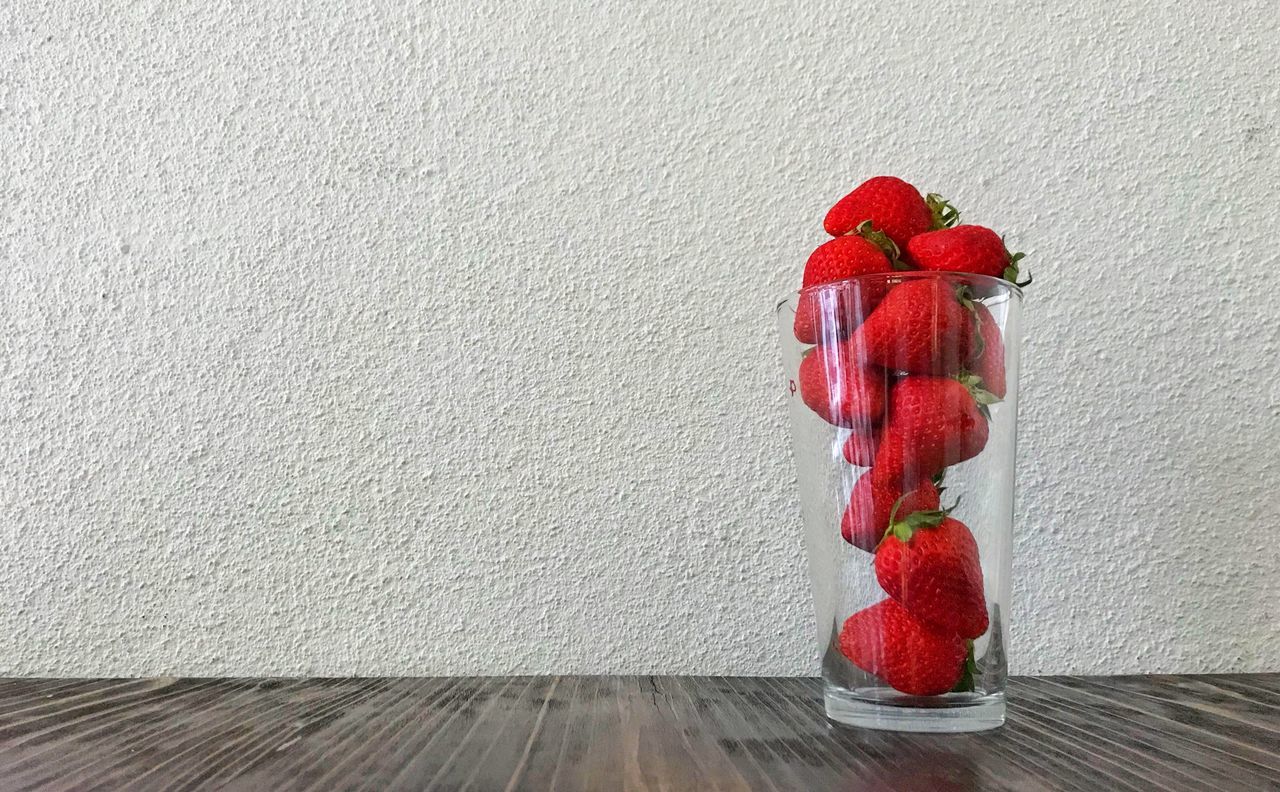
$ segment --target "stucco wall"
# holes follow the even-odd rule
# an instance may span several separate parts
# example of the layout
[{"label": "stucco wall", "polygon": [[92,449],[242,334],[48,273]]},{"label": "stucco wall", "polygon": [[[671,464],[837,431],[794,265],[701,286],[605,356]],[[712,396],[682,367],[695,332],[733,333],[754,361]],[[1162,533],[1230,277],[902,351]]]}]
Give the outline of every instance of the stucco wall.
[{"label": "stucco wall", "polygon": [[1024,362],[1012,665],[1013,672],[1280,670],[1280,564],[1275,513],[1280,475],[1279,299],[1275,285],[1280,86],[1274,6],[1268,3],[768,3],[311,3],[15,2],[0,7],[0,636],[0,672],[14,674],[604,672],[809,673],[816,667],[772,304],[796,282],[827,206],[863,177],[890,172],[940,192],[1032,254]]}]

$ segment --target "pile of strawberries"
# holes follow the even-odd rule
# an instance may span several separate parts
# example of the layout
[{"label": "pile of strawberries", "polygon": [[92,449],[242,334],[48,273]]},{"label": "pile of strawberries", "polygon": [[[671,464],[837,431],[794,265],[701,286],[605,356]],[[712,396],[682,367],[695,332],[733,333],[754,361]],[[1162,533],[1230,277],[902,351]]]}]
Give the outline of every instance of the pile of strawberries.
[{"label": "pile of strawberries", "polygon": [[[831,208],[823,223],[832,238],[815,249],[806,263],[794,327],[796,338],[810,345],[799,367],[798,386],[803,402],[825,421],[850,431],[842,451],[848,463],[868,469],[857,480],[839,527],[846,542],[873,554],[875,575],[887,598],[848,617],[838,638],[841,651],[850,661],[905,694],[932,695],[973,688],[973,644],[989,627],[978,548],[970,529],[939,506],[944,469],[979,455],[988,441],[989,406],[1005,396],[1004,347],[998,323],[976,295],[972,279],[907,273],[971,273],[1018,282],[1021,254],[1009,254],[999,234],[982,226],[958,224],[959,212],[935,194],[925,197],[903,180],[882,175],[865,181]],[[902,277],[867,278],[841,288],[811,288],[860,276],[896,272]]]}]

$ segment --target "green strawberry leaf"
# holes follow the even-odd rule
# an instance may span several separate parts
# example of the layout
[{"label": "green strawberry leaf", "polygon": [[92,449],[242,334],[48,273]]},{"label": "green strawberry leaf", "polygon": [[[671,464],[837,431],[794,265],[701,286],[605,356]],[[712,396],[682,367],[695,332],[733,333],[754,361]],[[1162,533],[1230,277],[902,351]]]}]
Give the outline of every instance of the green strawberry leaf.
[{"label": "green strawberry leaf", "polygon": [[939,195],[935,193],[929,193],[926,197],[926,203],[930,208],[933,218],[933,228],[937,229],[954,227],[960,221],[960,212],[951,204]]},{"label": "green strawberry leaf", "polygon": [[1026,258],[1026,254],[1021,252],[1013,253],[1009,253],[1006,246],[1006,254],[1008,257],[1008,264],[1002,274],[1004,279],[1020,287],[1028,286],[1032,281],[1031,277],[1028,275],[1026,280],[1022,282],[1018,280],[1021,274],[1019,262]]},{"label": "green strawberry leaf", "polygon": [[972,391],[975,401],[980,405],[989,405],[998,403],[1003,400],[988,391],[979,387]]},{"label": "green strawberry leaf", "polygon": [[853,232],[875,245],[887,256],[893,269],[903,271],[913,269],[901,257],[901,252],[898,246],[887,234],[874,228],[870,219],[859,224]]},{"label": "green strawberry leaf", "polygon": [[[892,535],[904,543],[909,542],[916,531],[921,529],[936,527],[946,518],[950,510],[944,509],[924,510],[915,512],[900,520],[892,520],[884,538],[885,539]],[[906,496],[904,494],[895,505],[895,509]]]},{"label": "green strawberry leaf", "polygon": [[956,290],[956,296],[961,306],[971,314],[973,329],[973,348],[970,352],[970,359],[979,359],[985,351],[985,340],[982,335],[982,321],[975,304],[975,299],[972,291],[968,285],[961,285]]},{"label": "green strawberry leaf", "polygon": [[986,342],[981,332],[981,322],[975,311],[974,317],[975,329],[973,335],[973,348],[971,352],[971,360],[976,360],[981,358],[985,352],[986,348]]},{"label": "green strawberry leaf", "polygon": [[904,523],[913,530],[929,527],[937,527],[946,517],[948,510],[939,509],[935,510],[925,510],[915,512],[907,517]]},{"label": "green strawberry leaf", "polygon": [[971,289],[968,285],[962,285],[956,289],[956,296],[961,306],[971,314],[973,326],[973,348],[970,354],[971,359],[979,359],[985,351],[985,340],[982,335],[982,321],[975,304],[975,298]]},{"label": "green strawberry leaf", "polygon": [[[939,509],[921,510],[912,513],[901,520],[897,520],[897,513],[902,503],[909,493],[904,493],[895,502],[891,511],[889,525],[881,539],[881,544],[892,535],[905,543],[909,541],[918,529],[938,527],[958,506],[961,500],[959,495],[951,506]],[[942,473],[938,473],[934,478],[940,482]]]},{"label": "green strawberry leaf", "polygon": [[967,389],[974,400],[980,413],[989,421],[991,420],[989,405],[998,403],[1003,400],[984,388],[983,380],[978,376],[968,372],[964,372],[954,377]]},{"label": "green strawberry leaf", "polygon": [[975,691],[976,680],[980,673],[975,658],[973,641],[968,639],[967,644],[968,651],[963,663],[963,670],[959,680],[951,692],[971,692]]}]

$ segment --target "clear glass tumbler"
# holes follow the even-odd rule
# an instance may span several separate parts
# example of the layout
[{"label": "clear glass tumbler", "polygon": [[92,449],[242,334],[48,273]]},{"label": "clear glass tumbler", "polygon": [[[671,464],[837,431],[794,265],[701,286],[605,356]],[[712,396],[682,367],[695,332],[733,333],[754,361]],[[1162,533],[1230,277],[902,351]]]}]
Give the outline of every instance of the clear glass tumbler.
[{"label": "clear glass tumbler", "polygon": [[956,732],[995,728],[1004,722],[1013,502],[1021,289],[1001,279],[959,273],[901,272],[864,276],[803,290],[777,306],[808,556],[815,601],[826,711],[831,720],[856,726],[907,731]]}]

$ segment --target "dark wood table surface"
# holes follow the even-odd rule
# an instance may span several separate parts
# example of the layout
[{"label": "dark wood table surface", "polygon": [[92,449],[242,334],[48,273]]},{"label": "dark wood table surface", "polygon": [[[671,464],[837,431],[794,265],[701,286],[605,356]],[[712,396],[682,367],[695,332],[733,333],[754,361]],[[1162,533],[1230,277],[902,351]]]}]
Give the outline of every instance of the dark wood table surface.
[{"label": "dark wood table surface", "polygon": [[803,678],[649,677],[576,677],[317,679],[0,680],[0,789],[463,790],[765,789],[770,790],[873,789],[887,790],[1044,789],[1119,790],[1280,790],[1280,674],[1264,675],[1016,678],[1010,682],[1008,723],[1000,731],[963,735],[904,735],[831,726],[822,713],[819,682]]}]

